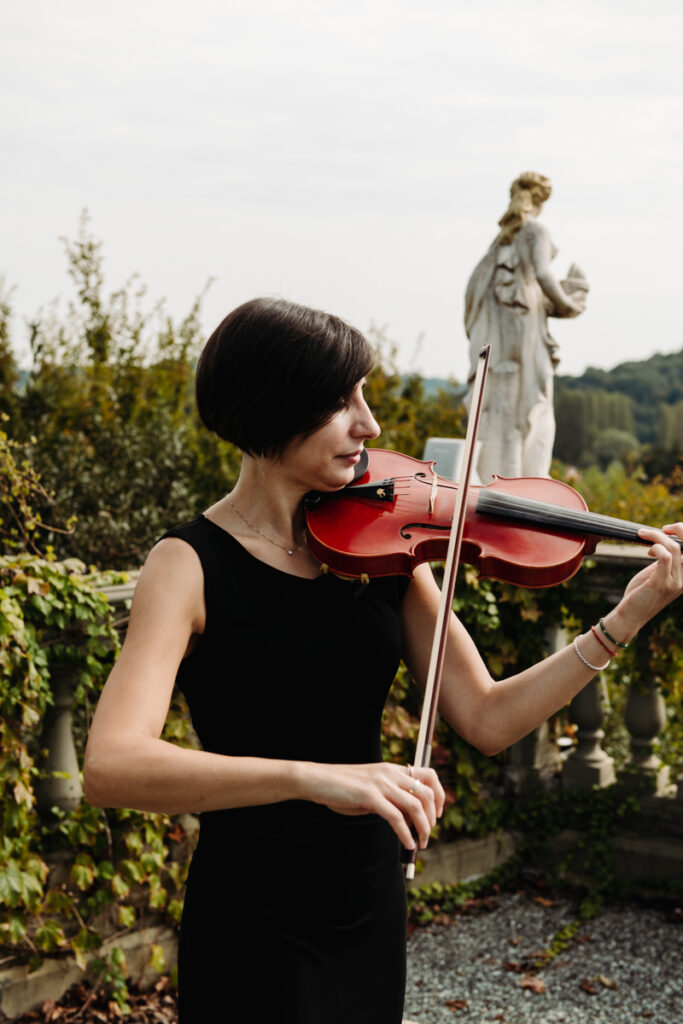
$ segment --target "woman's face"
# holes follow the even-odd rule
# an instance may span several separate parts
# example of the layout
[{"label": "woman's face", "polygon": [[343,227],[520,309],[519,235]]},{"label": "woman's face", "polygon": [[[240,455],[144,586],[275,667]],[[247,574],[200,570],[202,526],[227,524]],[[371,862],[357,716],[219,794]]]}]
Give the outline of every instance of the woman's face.
[{"label": "woman's face", "polygon": [[378,436],[381,431],[364,398],[365,379],[361,379],[355,387],[344,405],[329,421],[312,433],[295,439],[289,444],[278,463],[300,482],[305,490],[333,491],[341,488],[353,481],[355,465],[359,462],[365,441]]}]

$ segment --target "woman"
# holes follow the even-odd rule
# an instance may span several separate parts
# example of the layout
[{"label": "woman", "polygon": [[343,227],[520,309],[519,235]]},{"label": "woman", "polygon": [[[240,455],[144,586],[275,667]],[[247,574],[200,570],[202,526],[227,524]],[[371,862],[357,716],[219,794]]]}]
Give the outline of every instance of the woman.
[{"label": "woman", "polygon": [[[308,491],[334,492],[351,482],[365,442],[380,433],[363,396],[364,376],[372,364],[372,351],[362,335],[335,317],[286,302],[260,299],[238,307],[219,325],[202,352],[197,375],[197,401],[205,425],[242,448],[244,461],[236,487],[191,523],[173,530],[153,549],[139,579],[124,647],[102,694],[86,751],[86,795],[94,804],[170,812],[201,811],[200,837],[189,875],[179,952],[179,1001],[181,1023],[227,1020],[295,1024],[399,1024],[402,1015],[405,945],[405,902],[398,848],[423,847],[443,805],[443,792],[434,771],[381,763],[379,736],[382,707],[401,655],[418,682],[425,680],[439,593],[427,564],[419,567],[412,578],[373,580],[365,589],[331,575],[322,576],[306,545],[302,500]],[[605,658],[682,590],[681,551],[668,532],[683,537],[682,524],[661,531],[645,530],[655,561],[633,581],[621,603],[604,617],[605,635],[586,633],[570,648],[504,682],[493,683],[471,639],[453,616],[440,710],[460,734],[489,754],[504,748],[547,718],[585,685]],[[159,739],[177,675],[204,750],[183,750]]]},{"label": "woman", "polygon": [[553,405],[553,375],[558,363],[557,345],[548,328],[547,317],[575,317],[583,311],[588,285],[579,268],[570,268],[570,279],[559,283],[550,267],[556,251],[546,227],[537,220],[543,204],[551,194],[551,182],[543,175],[526,171],[512,183],[509,207],[499,222],[501,231],[470,277],[465,296],[465,327],[470,342],[471,382],[480,350],[486,343],[492,346],[489,376],[479,436],[483,444],[477,467],[479,478],[486,483],[496,474],[508,477],[548,476],[555,432]]}]

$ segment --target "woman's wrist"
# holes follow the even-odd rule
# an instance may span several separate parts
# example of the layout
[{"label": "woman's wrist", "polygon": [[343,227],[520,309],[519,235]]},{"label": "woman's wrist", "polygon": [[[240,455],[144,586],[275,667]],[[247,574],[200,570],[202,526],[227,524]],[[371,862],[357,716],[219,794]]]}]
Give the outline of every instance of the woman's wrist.
[{"label": "woman's wrist", "polygon": [[572,645],[577,656],[586,668],[595,672],[602,671],[608,667],[612,659],[628,647],[630,641],[637,631],[620,615],[618,606],[574,639]]},{"label": "woman's wrist", "polygon": [[289,782],[292,792],[292,799],[315,801],[316,788],[314,780],[314,776],[315,772],[320,766],[314,762],[300,761],[289,761],[288,766]]},{"label": "woman's wrist", "polygon": [[612,644],[622,650],[622,645],[627,645],[635,636],[642,625],[642,622],[637,622],[622,609],[621,605],[616,605],[601,621],[603,630],[607,630],[608,635],[612,638]]}]

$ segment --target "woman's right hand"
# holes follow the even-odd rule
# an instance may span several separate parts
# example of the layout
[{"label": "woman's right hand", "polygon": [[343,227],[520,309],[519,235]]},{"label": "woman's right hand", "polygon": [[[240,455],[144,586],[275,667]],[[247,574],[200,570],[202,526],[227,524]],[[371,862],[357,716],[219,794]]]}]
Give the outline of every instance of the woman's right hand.
[{"label": "woman's right hand", "polygon": [[380,815],[389,823],[406,849],[413,850],[416,844],[411,829],[415,831],[420,849],[427,846],[430,832],[443,810],[445,793],[436,773],[432,768],[409,767],[388,763],[379,763],[343,765],[305,762],[301,764],[303,797],[323,805],[340,814],[357,815],[372,813]]}]

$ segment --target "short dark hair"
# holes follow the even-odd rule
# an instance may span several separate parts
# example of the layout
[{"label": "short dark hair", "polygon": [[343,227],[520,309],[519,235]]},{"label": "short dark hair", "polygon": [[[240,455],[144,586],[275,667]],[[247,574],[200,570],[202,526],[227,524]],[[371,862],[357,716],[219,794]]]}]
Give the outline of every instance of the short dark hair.
[{"label": "short dark hair", "polygon": [[199,414],[206,427],[250,455],[279,456],[295,437],[313,432],[330,419],[374,363],[374,352],[366,338],[357,330],[336,316],[280,299],[258,298],[242,304],[225,317],[208,340],[199,358],[196,379],[196,395]]}]

